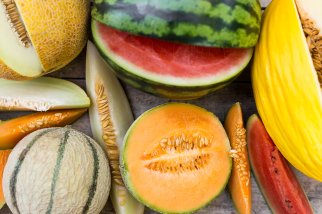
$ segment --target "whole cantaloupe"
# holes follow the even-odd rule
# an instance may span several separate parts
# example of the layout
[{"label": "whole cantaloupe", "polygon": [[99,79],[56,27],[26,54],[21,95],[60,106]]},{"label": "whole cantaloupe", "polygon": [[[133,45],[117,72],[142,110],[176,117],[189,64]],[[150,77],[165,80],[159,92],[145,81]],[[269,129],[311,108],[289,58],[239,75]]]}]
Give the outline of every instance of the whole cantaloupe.
[{"label": "whole cantaloupe", "polygon": [[73,214],[82,213],[99,213],[103,208],[108,198],[110,187],[110,175],[108,161],[102,148],[93,140],[84,134],[70,128],[50,128],[38,130],[32,133],[21,140],[13,150],[9,157],[4,172],[2,185],[6,202],[13,213],[57,213],[62,214],[67,213]]}]

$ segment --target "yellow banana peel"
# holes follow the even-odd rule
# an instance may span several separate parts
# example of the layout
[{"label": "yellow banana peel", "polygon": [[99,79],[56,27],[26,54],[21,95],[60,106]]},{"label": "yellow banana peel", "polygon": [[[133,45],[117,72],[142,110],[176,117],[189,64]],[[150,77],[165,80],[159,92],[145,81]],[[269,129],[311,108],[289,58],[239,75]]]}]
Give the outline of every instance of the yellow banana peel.
[{"label": "yellow banana peel", "polygon": [[295,167],[308,176],[318,180],[322,182],[322,99],[321,90],[318,79],[307,44],[296,5],[294,0],[273,0],[263,15],[262,27],[259,41],[255,50],[254,60],[252,70],[252,82],[255,99],[258,111],[268,132],[278,148],[286,159]]}]

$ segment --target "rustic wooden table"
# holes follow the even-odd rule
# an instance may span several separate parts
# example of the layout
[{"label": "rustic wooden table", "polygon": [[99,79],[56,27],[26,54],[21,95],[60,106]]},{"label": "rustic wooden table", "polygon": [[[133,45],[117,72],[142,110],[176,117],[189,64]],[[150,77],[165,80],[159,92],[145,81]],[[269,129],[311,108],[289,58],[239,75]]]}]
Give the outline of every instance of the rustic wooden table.
[{"label": "rustic wooden table", "polygon": [[[243,72],[233,83],[205,97],[198,99],[184,102],[195,104],[205,108],[217,115],[222,122],[226,113],[231,105],[237,101],[241,102],[244,115],[243,114],[245,123],[249,116],[256,113],[256,108],[252,90],[250,74],[250,68],[248,67]],[[145,111],[160,104],[173,101],[168,99],[158,97],[142,92],[127,85],[123,84],[125,90],[128,96],[135,119]],[[85,90],[85,51],[83,51],[80,56],[75,59],[72,63],[59,71],[49,74],[52,76],[67,79],[79,85]],[[315,212],[322,214],[322,183],[307,177],[295,169],[294,170],[302,185],[311,203]],[[226,214],[231,213],[236,213],[234,207],[226,189],[221,195],[214,200],[211,204],[196,213]],[[253,177],[251,178],[252,190],[252,202],[253,204],[252,213],[262,214],[271,213]],[[88,115],[86,114],[73,125],[74,128],[92,136],[90,128]],[[0,120],[6,120],[30,113],[28,112],[0,112]],[[114,213],[109,201],[101,213]],[[7,214],[11,213],[6,205],[4,208],[0,210],[0,214]],[[269,0],[262,0],[261,3],[263,9],[268,5]],[[145,213],[154,213],[152,210],[146,209]]]}]

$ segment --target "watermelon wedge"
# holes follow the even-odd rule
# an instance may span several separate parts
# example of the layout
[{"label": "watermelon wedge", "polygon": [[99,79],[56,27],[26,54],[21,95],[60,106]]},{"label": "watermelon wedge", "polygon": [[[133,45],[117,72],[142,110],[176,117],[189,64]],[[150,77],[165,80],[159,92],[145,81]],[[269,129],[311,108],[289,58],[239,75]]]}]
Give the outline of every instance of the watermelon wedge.
[{"label": "watermelon wedge", "polygon": [[92,23],[92,30],[94,41],[105,59],[115,71],[118,77],[133,86],[147,92],[169,98],[174,99],[194,99],[205,95],[230,83],[246,66],[252,57],[253,49],[249,48],[245,49],[241,48],[219,48],[195,46],[170,42],[147,37],[132,35],[115,29],[93,20]]}]

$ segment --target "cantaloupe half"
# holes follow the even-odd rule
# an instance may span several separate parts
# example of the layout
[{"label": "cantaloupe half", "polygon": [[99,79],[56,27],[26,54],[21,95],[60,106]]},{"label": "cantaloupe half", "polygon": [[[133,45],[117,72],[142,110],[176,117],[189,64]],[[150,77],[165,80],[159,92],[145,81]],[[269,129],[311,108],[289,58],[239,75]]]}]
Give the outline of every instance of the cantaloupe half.
[{"label": "cantaloupe half", "polygon": [[121,167],[123,179],[133,196],[150,208],[163,213],[185,213],[192,212],[207,205],[213,199],[220,194],[225,187],[229,177],[231,169],[230,147],[228,138],[222,125],[218,119],[211,113],[204,109],[191,104],[177,103],[170,103],[153,108],[146,112],[137,119],[132,125],[125,136],[123,149],[121,155]]},{"label": "cantaloupe half", "polygon": [[81,51],[85,45],[87,40],[87,25],[89,14],[89,1],[85,0],[71,0],[67,1],[61,0],[49,0],[45,1],[37,0],[0,0],[0,24],[1,28],[0,39],[0,78],[15,79],[15,80],[33,78],[58,69],[64,66],[74,59]]}]

